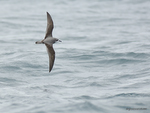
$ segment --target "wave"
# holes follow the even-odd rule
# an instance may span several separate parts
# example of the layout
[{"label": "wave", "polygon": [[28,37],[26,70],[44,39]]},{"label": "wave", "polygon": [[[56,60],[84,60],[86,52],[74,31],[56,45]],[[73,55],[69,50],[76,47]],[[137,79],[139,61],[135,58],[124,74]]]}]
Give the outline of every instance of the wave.
[{"label": "wave", "polygon": [[150,94],[142,93],[121,93],[119,94],[118,94],[111,96],[105,98],[110,98],[123,97],[150,97]]}]

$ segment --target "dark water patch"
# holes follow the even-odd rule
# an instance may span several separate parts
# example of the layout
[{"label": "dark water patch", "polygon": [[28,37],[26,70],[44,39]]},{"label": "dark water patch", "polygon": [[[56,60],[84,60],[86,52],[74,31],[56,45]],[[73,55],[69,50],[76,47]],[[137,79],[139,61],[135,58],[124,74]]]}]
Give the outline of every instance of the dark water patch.
[{"label": "dark water patch", "polygon": [[100,82],[91,82],[95,80],[77,80],[75,81],[70,81],[71,84],[74,84],[70,87],[73,88],[82,88],[80,87],[84,88],[88,88],[90,87],[93,88],[91,87],[95,88],[99,88],[104,86],[105,85],[98,83]]},{"label": "dark water patch", "polygon": [[109,51],[105,51],[97,50],[96,51],[92,51],[91,54],[97,56],[102,57],[102,56],[106,57],[110,55],[111,53]]},{"label": "dark water patch", "polygon": [[21,64],[23,67],[30,68],[42,68],[43,66],[38,64],[34,64],[25,62]]},{"label": "dark water patch", "polygon": [[84,55],[75,56],[75,58],[77,58],[79,60],[90,60],[96,58],[96,56],[94,55],[89,55],[91,54],[87,55],[83,54]]},{"label": "dark water patch", "polygon": [[[142,111],[147,111],[146,105],[142,103],[135,103],[131,105],[116,105],[114,106],[123,110],[130,111],[132,110],[133,112],[133,110],[137,113],[137,112],[141,113]],[[145,113],[147,112],[143,112]]]},{"label": "dark water patch", "polygon": [[3,82],[16,82],[17,80],[9,78],[0,78],[0,81]]},{"label": "dark water patch", "polygon": [[93,80],[88,79],[90,80],[86,79],[79,78],[81,79],[77,79],[71,80],[73,79],[69,80],[66,80],[66,82],[65,80],[66,84],[71,84],[67,87],[72,88],[83,88],[94,87],[98,87],[96,88],[101,87],[104,85],[102,85],[97,82],[91,82],[95,80]]},{"label": "dark water patch", "polygon": [[42,111],[37,111],[37,113],[45,113],[47,112],[40,110]]},{"label": "dark water patch", "polygon": [[113,64],[117,65],[128,64],[138,64],[146,61],[141,60],[131,59],[122,58],[119,58],[117,59],[105,59],[97,61],[93,61],[96,63],[101,64],[105,65],[103,64],[108,65],[115,65]]},{"label": "dark water patch", "polygon": [[135,74],[125,74],[123,75],[118,75],[114,78],[116,79],[120,79],[118,80],[125,79],[123,80],[127,79],[131,79],[139,77]]},{"label": "dark water patch", "polygon": [[129,53],[125,53],[123,54],[127,57],[140,58],[144,59],[145,58],[149,58],[149,54],[147,53],[139,53],[131,52],[127,52]]},{"label": "dark water patch", "polygon": [[74,98],[74,99],[79,100],[97,100],[98,98],[86,95],[81,95],[83,96],[75,97]]},{"label": "dark water patch", "polygon": [[47,87],[46,85],[47,89],[48,87],[59,88],[68,88],[69,86],[57,85],[51,85]]},{"label": "dark water patch", "polygon": [[0,83],[2,87],[5,86],[15,86],[23,82],[24,81],[19,81],[15,79],[10,78],[6,78],[2,77],[0,79]]},{"label": "dark water patch", "polygon": [[128,108],[131,108],[131,106],[125,105],[124,106],[120,105],[116,105],[115,107],[125,110]]},{"label": "dark water patch", "polygon": [[[46,105],[37,104],[39,105],[33,106],[35,105],[31,106],[30,104],[31,107],[27,109],[27,112],[30,111],[29,113],[32,112],[30,113],[47,113],[47,109],[46,112],[45,111],[44,109],[43,111],[43,107]],[[25,111],[23,109],[22,113]]]},{"label": "dark water patch", "polygon": [[96,82],[93,82],[88,85],[91,86],[101,87],[104,86]]},{"label": "dark water patch", "polygon": [[139,97],[150,97],[150,94],[140,93],[122,93],[120,94],[115,94],[117,95],[107,97],[107,98],[111,98],[122,97],[133,97],[131,98],[136,97],[134,98]]},{"label": "dark water patch", "polygon": [[33,71],[33,69],[43,69],[43,66],[39,64],[36,63],[36,65],[33,61],[32,63],[29,61],[26,62],[24,59],[24,61],[19,60],[15,61],[12,61],[0,67],[4,70],[6,71],[4,72],[8,71],[6,72],[25,72],[23,71],[27,70],[29,74],[29,70],[30,72]]},{"label": "dark water patch", "polygon": [[10,51],[12,52],[6,52],[2,55],[12,55],[16,53],[17,52]]},{"label": "dark water patch", "polygon": [[[18,66],[10,64],[11,65],[6,65],[1,67],[2,69],[8,72],[14,71],[18,71],[22,70],[22,68]],[[10,72],[10,74],[11,74],[11,73]]]},{"label": "dark water patch", "polygon": [[115,45],[117,45],[118,43],[118,45],[131,43],[131,41],[123,41],[119,42],[116,42]]},{"label": "dark water patch", "polygon": [[64,108],[59,108],[59,110],[54,110],[54,112],[75,112],[90,113],[103,113],[107,111],[102,107],[99,107],[99,106],[92,103],[93,102],[85,101],[85,102],[74,104],[70,104],[67,106],[62,107]]},{"label": "dark water patch", "polygon": [[70,73],[71,75],[72,71],[66,70],[59,70],[52,73],[56,74],[60,74],[59,73],[65,74],[69,74]]},{"label": "dark water patch", "polygon": [[[4,44],[8,43],[8,40],[0,40],[0,44]],[[7,38],[9,37],[1,36],[0,38]]]},{"label": "dark water patch", "polygon": [[74,49],[75,50],[66,50],[65,53],[67,54],[63,54],[57,57],[60,58],[66,58],[70,60],[71,61],[85,61],[94,59],[98,58],[98,56],[94,54],[93,55],[91,51]]},{"label": "dark water patch", "polygon": [[81,110],[82,111],[86,111],[91,113],[92,112],[103,112],[106,110],[104,108],[97,106],[99,105],[94,105],[93,103],[86,101],[86,102],[78,104],[76,104],[76,108],[80,111]]},{"label": "dark water patch", "polygon": [[139,47],[142,48],[150,49],[150,45],[148,44],[144,44]]},{"label": "dark water patch", "polygon": [[144,59],[149,58],[150,55],[147,53],[140,53],[130,52],[120,53],[105,51],[100,51],[96,50],[98,51],[93,51],[92,54],[94,55],[103,56],[111,58],[132,58],[137,59],[137,58],[145,60],[143,59],[146,58]]},{"label": "dark water patch", "polygon": [[[20,68],[30,68],[30,69],[33,69],[33,68],[41,68],[44,67],[36,62],[33,62],[34,59],[32,60],[31,59],[28,61],[24,59],[24,60],[22,60],[20,59],[20,60],[16,60],[16,61],[11,62],[11,64],[15,65],[16,67],[20,67]],[[32,61],[32,62],[31,61]]]},{"label": "dark water patch", "polygon": [[141,103],[134,103],[137,105],[141,106],[145,106],[145,104],[144,104],[140,102]]}]

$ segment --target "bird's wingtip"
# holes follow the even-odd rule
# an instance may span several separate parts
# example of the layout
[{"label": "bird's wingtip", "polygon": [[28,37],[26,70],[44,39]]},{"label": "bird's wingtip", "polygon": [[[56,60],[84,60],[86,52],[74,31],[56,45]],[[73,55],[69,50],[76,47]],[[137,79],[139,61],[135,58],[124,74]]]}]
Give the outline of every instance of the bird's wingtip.
[{"label": "bird's wingtip", "polygon": [[52,69],[50,67],[49,69],[49,73],[50,73]]}]

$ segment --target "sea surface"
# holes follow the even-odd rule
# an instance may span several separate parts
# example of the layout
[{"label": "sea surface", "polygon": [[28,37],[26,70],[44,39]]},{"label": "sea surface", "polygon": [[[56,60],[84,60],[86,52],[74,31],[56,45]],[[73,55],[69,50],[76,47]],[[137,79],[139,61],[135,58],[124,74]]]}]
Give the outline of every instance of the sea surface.
[{"label": "sea surface", "polygon": [[[0,0],[0,113],[132,113],[150,113],[150,0],[20,0]],[[54,24],[53,36],[63,41],[55,44],[54,45],[56,56],[55,63],[52,71],[49,73],[48,61],[48,56],[45,45],[40,44],[36,46],[35,42],[44,39],[47,22],[46,12],[49,12],[53,18]]]}]

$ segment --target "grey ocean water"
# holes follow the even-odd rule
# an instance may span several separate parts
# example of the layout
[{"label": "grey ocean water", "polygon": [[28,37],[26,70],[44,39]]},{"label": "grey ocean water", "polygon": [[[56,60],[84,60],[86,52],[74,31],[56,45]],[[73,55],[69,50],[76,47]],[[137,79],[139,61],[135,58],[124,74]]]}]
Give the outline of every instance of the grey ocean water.
[{"label": "grey ocean water", "polygon": [[[135,113],[150,113],[150,92],[149,88],[150,84],[150,5],[150,0],[77,0],[21,0],[0,0],[0,113],[126,113],[130,112]],[[48,57],[45,45],[36,45],[35,41],[43,39],[45,34],[46,26],[46,13],[48,11],[54,20],[55,28],[53,32],[53,36],[59,38],[63,42],[54,44],[56,56],[54,67],[51,73],[48,72]]]}]

